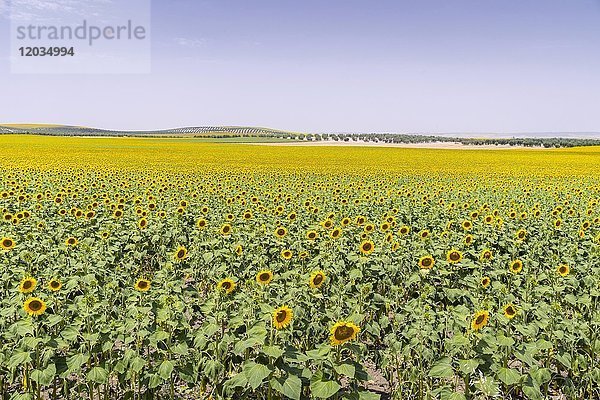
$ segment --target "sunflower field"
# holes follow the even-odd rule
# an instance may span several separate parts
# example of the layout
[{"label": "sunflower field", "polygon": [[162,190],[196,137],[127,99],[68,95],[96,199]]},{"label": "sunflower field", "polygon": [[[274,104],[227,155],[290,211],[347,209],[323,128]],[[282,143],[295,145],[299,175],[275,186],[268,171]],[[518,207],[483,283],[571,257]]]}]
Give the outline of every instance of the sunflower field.
[{"label": "sunflower field", "polygon": [[367,147],[292,147],[209,143],[194,139],[70,138],[2,135],[0,194],[0,398],[5,399],[355,399],[600,399],[600,150],[593,148],[549,150],[456,150]]}]

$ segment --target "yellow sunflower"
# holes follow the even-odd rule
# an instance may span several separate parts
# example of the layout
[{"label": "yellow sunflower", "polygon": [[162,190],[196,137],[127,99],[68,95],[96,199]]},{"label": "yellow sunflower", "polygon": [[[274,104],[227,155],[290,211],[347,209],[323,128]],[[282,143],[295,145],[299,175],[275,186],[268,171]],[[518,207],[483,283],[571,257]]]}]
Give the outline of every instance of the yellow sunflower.
[{"label": "yellow sunflower", "polygon": [[360,330],[358,326],[351,322],[345,321],[338,321],[330,330],[330,338],[331,344],[335,346],[340,345],[348,341],[355,340]]},{"label": "yellow sunflower", "polygon": [[24,303],[23,307],[25,311],[28,315],[32,315],[39,316],[45,312],[46,308],[46,304],[43,300],[36,297],[29,297]]},{"label": "yellow sunflower", "polygon": [[284,305],[274,310],[272,316],[273,324],[275,328],[279,330],[284,328],[288,326],[291,322],[293,317],[293,310],[288,307]]},{"label": "yellow sunflower", "polygon": [[291,259],[293,254],[291,250],[287,249],[285,249],[281,251],[281,257],[286,260],[287,260]]},{"label": "yellow sunflower", "polygon": [[240,244],[238,244],[235,249],[235,252],[238,256],[242,255],[243,251],[243,246]]},{"label": "yellow sunflower", "polygon": [[231,278],[225,278],[218,282],[217,287],[217,289],[224,291],[227,295],[231,293],[235,290],[236,284]]},{"label": "yellow sunflower", "polygon": [[19,291],[22,293],[30,293],[34,291],[37,284],[37,280],[35,278],[31,277],[26,277],[21,280],[19,287]]},{"label": "yellow sunflower", "polygon": [[410,227],[405,225],[401,227],[398,232],[400,236],[405,236],[410,233]]},{"label": "yellow sunflower", "polygon": [[179,246],[176,250],[174,254],[174,256],[175,260],[180,261],[184,260],[187,256],[188,254],[188,250],[183,246]]},{"label": "yellow sunflower", "polygon": [[480,260],[483,261],[489,261],[493,259],[493,255],[492,251],[488,249],[484,249],[481,253],[480,256]]},{"label": "yellow sunflower", "polygon": [[66,246],[73,246],[77,245],[78,241],[75,237],[68,237],[65,242]]},{"label": "yellow sunflower", "polygon": [[334,239],[337,239],[341,237],[343,232],[341,228],[334,228],[330,233],[330,237]]},{"label": "yellow sunflower", "polygon": [[418,262],[419,267],[422,269],[432,269],[435,263],[435,259],[430,255],[426,255],[426,256],[421,257]]},{"label": "yellow sunflower", "polygon": [[557,268],[557,272],[560,276],[564,277],[568,275],[570,272],[570,268],[568,265],[564,264],[562,265],[561,265]]},{"label": "yellow sunflower", "polygon": [[481,279],[481,284],[483,288],[487,288],[490,284],[491,283],[491,279],[488,277],[486,276]]},{"label": "yellow sunflower", "polygon": [[314,240],[318,237],[318,233],[314,230],[308,230],[306,234],[306,238],[309,240]]},{"label": "yellow sunflower", "polygon": [[489,320],[489,312],[486,310],[482,310],[475,313],[471,322],[471,328],[476,331],[479,330],[485,326],[486,326]]},{"label": "yellow sunflower", "polygon": [[283,227],[278,227],[274,232],[274,233],[277,238],[281,238],[285,237],[287,233],[287,229]]},{"label": "yellow sunflower", "polygon": [[325,273],[324,272],[319,270],[312,273],[309,279],[309,284],[311,288],[318,288],[322,286],[322,285],[325,281],[327,277]]},{"label": "yellow sunflower", "polygon": [[51,291],[55,292],[59,291],[62,287],[62,283],[57,279],[53,278],[55,279],[51,279],[48,283],[48,289]]},{"label": "yellow sunflower", "polygon": [[452,264],[457,263],[461,261],[463,257],[462,253],[458,250],[454,249],[452,249],[447,252],[446,258],[447,262],[451,263]]},{"label": "yellow sunflower", "polygon": [[368,240],[366,240],[361,243],[359,247],[359,250],[362,254],[367,255],[371,254],[374,251],[375,247],[374,243],[372,241]]},{"label": "yellow sunflower", "polygon": [[516,234],[517,241],[518,240],[524,240],[526,238],[527,232],[523,229],[519,229]]},{"label": "yellow sunflower", "polygon": [[149,290],[151,285],[151,281],[150,280],[141,278],[142,279],[138,279],[135,284],[134,287],[137,291],[144,292],[148,291]]},{"label": "yellow sunflower", "polygon": [[13,239],[8,237],[3,237],[0,242],[0,246],[2,249],[7,251],[12,249],[15,247],[15,243]]},{"label": "yellow sunflower", "polygon": [[508,304],[503,307],[504,313],[504,314],[509,320],[514,318],[517,314],[517,307],[512,304]]},{"label": "yellow sunflower", "polygon": [[226,223],[222,225],[219,231],[220,234],[226,236],[230,235],[232,233],[232,229],[231,225]]},{"label": "yellow sunflower", "polygon": [[517,274],[521,272],[523,268],[523,263],[522,261],[517,259],[517,260],[512,261],[509,267],[510,271],[515,274]]},{"label": "yellow sunflower", "polygon": [[141,229],[145,229],[148,225],[148,220],[145,218],[141,218],[138,222],[138,227]]},{"label": "yellow sunflower", "polygon": [[259,284],[263,285],[267,285],[272,281],[273,277],[273,272],[269,270],[261,270],[256,276],[256,280]]}]

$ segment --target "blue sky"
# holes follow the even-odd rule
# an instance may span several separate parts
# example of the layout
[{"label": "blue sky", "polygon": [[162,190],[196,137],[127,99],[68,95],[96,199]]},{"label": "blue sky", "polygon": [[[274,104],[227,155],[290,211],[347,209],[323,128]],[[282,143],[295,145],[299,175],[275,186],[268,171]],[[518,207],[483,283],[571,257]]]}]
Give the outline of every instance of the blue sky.
[{"label": "blue sky", "polygon": [[[151,129],[198,125],[241,125],[264,126],[297,131],[496,132],[600,131],[600,0],[319,0],[152,0],[152,72],[148,74],[99,75],[10,74],[10,49],[5,40],[0,43],[0,122],[49,122],[122,129]],[[0,21],[0,35],[9,38],[9,26],[6,14]]]}]

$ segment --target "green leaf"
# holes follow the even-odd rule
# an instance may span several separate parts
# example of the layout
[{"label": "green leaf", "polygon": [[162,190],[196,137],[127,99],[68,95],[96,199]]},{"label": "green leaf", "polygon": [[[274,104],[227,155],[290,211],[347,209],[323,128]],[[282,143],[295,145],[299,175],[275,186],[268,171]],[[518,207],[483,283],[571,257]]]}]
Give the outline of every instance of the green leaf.
[{"label": "green leaf", "polygon": [[89,359],[89,354],[80,353],[79,354],[75,354],[74,356],[67,358],[66,362],[67,364],[67,371],[70,373],[78,372],[81,368],[82,365],[86,363]]},{"label": "green leaf", "polygon": [[8,362],[8,366],[10,369],[14,369],[19,366],[25,363],[31,362],[32,360],[29,352],[17,352],[11,356],[9,361]]},{"label": "green leaf", "polygon": [[324,378],[322,371],[319,371],[313,375],[310,382],[310,386],[311,392],[314,397],[326,399],[336,394],[341,388],[340,384],[337,382],[332,380],[328,380]]},{"label": "green leaf", "polygon": [[174,368],[174,364],[169,360],[164,360],[160,365],[158,369],[158,374],[163,380],[167,380],[169,379]]},{"label": "green leaf", "polygon": [[263,353],[269,356],[274,358],[278,358],[282,356],[283,355],[285,351],[281,348],[278,346],[264,346],[262,350]]},{"label": "green leaf", "polygon": [[514,385],[520,382],[521,378],[521,375],[516,371],[512,369],[502,367],[498,371],[497,375],[500,380],[505,384],[509,386]]},{"label": "green leaf", "polygon": [[334,366],[335,371],[339,374],[344,375],[348,377],[353,378],[355,377],[356,369],[354,365],[350,363],[345,363]]},{"label": "green leaf", "polygon": [[437,361],[432,367],[429,373],[429,377],[440,378],[449,378],[454,376],[454,372],[450,363],[450,359],[446,357]]},{"label": "green leaf", "polygon": [[107,370],[101,367],[96,366],[98,367],[95,367],[91,368],[87,375],[87,381],[90,382],[94,382],[99,384],[103,384],[107,382],[108,381],[108,377],[109,375]]},{"label": "green leaf", "polygon": [[459,368],[462,373],[466,375],[469,374],[473,374],[476,370],[478,367],[480,363],[478,360],[472,359],[469,359],[465,360],[459,360]]},{"label": "green leaf", "polygon": [[38,383],[43,386],[49,385],[53,380],[55,376],[56,372],[56,368],[54,364],[50,364],[47,368],[41,371],[36,369],[32,371],[30,376],[32,380]]},{"label": "green leaf", "polygon": [[286,378],[275,378],[271,379],[270,384],[273,388],[288,398],[295,400],[299,400],[301,395],[302,383],[301,379],[294,375],[290,375]]},{"label": "green leaf", "polygon": [[380,400],[381,396],[379,394],[375,393],[365,390],[359,390],[346,396],[344,397],[350,400]]},{"label": "green leaf", "polygon": [[266,365],[260,364],[254,362],[250,362],[244,365],[243,372],[248,380],[249,383],[253,390],[255,390],[263,383],[264,379],[270,375],[271,371]]}]

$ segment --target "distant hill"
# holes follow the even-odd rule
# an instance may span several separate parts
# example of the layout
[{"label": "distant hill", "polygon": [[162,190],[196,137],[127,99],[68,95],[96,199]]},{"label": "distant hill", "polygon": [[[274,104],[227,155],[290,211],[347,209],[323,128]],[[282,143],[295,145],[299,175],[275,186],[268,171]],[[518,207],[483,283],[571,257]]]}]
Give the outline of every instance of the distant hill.
[{"label": "distant hill", "polygon": [[231,140],[237,138],[258,138],[265,141],[275,140],[282,141],[290,140],[295,141],[323,141],[381,143],[420,143],[443,142],[460,143],[464,145],[503,145],[554,148],[552,147],[600,146],[600,132],[530,133],[513,134],[485,133],[420,134],[376,133],[302,133],[259,127],[225,126],[188,127],[151,131],[138,131],[110,130],[77,126],[44,124],[0,124],[0,134],[28,134],[62,136],[121,137],[155,137],[159,136],[172,137],[224,138]]}]

